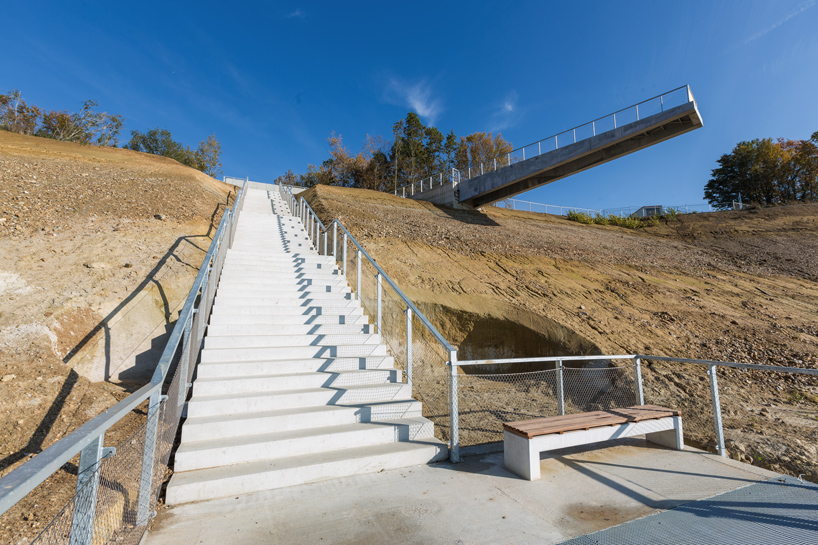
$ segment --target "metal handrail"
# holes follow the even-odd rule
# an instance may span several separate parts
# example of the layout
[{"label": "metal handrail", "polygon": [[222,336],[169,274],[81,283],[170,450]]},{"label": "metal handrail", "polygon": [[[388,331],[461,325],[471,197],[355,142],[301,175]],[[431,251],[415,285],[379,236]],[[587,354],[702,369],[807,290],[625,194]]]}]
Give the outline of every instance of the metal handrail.
[{"label": "metal handrail", "polygon": [[195,304],[201,293],[198,309],[203,309],[210,303],[206,299],[207,280],[211,269],[215,265],[220,248],[226,250],[227,244],[223,244],[235,225],[245,193],[245,184],[238,193],[233,206],[224,213],[170,336],[149,383],[81,426],[10,473],[0,479],[0,514],[4,513],[78,454],[82,453],[96,442],[100,444],[105,432],[147,399],[151,398],[150,411],[156,408],[166,376],[180,344],[191,331],[185,327],[193,317]]},{"label": "metal handrail", "polygon": [[474,360],[465,360],[457,362],[458,366],[490,365],[516,363],[554,362],[561,361],[585,361],[627,359],[636,359],[696,364],[701,365],[711,365],[741,369],[778,372],[818,376],[818,369],[813,369],[732,362],[659,356],[639,354],[626,354],[624,355],[592,355],[570,356],[560,356],[517,358]]},{"label": "metal handrail", "polygon": [[[687,89],[688,97],[688,103],[693,101],[691,92],[688,85],[684,85],[631,105],[616,111],[562,131],[526,145],[513,149],[510,153],[512,154],[539,143],[549,140],[558,136],[575,130],[585,126],[629,110],[657,99],[661,99],[665,96],[683,89]],[[638,111],[637,118],[638,120]],[[663,103],[662,110],[663,111]]]},{"label": "metal handrail", "polygon": [[397,285],[347,229],[338,219],[334,219],[329,226],[325,226],[318,217],[307,201],[302,196],[299,202],[318,223],[321,232],[327,233],[332,226],[337,224],[340,229],[346,234],[354,245],[393,289],[396,293],[418,318],[430,331],[446,350],[450,352],[454,350],[450,343],[448,342]]},{"label": "metal handrail", "polygon": [[[644,404],[644,394],[642,381],[641,364],[642,360],[692,364],[706,366],[710,384],[712,412],[717,451],[723,457],[727,456],[721,410],[718,381],[716,369],[720,367],[747,370],[818,376],[818,369],[812,369],[721,361],[646,355],[640,354],[631,354],[627,355],[607,355],[561,356],[522,358],[511,358],[487,360],[470,360],[454,363],[458,366],[476,366],[502,364],[546,362],[556,362],[558,375],[558,403],[560,414],[564,414],[564,394],[562,386],[563,361],[590,361],[624,359],[633,359],[634,379],[636,391],[636,396],[640,405]],[[458,413],[452,412],[449,419],[454,423],[458,418]]]}]

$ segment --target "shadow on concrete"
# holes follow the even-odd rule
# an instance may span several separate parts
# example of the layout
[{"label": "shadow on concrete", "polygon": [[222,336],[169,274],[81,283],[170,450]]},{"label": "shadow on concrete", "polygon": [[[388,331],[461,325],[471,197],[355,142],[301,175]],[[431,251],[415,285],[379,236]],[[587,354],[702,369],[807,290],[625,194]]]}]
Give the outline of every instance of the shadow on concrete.
[{"label": "shadow on concrete", "polygon": [[[158,261],[152,269],[132,292],[127,296],[84,337],[71,349],[63,359],[64,363],[68,364],[78,353],[92,341],[98,332],[102,329],[104,336],[104,354],[105,360],[104,381],[110,380],[112,364],[111,357],[111,328],[110,323],[115,317],[128,315],[122,313],[123,309],[137,297],[151,284],[155,285],[162,301],[162,306],[166,327],[166,332],[162,337],[166,341],[173,324],[170,305],[161,282],[157,279],[157,275],[169,261],[174,260],[197,271],[199,267],[186,262],[180,256],[179,251],[183,244],[187,243],[201,251],[203,255],[207,252],[207,246],[199,246],[196,239],[210,240],[218,224],[217,220],[225,210],[230,200],[232,192],[227,197],[227,202],[217,204],[212,214],[207,234],[178,237],[168,250]],[[156,342],[152,342],[152,348],[136,357],[142,368],[151,366],[151,357],[154,368],[158,360],[162,350],[157,348]]]}]

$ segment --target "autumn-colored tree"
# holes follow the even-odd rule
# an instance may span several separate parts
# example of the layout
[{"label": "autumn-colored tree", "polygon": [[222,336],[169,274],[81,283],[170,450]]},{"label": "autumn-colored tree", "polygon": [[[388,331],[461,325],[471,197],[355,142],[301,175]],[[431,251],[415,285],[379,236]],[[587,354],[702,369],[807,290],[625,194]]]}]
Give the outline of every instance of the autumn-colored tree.
[{"label": "autumn-colored tree", "polygon": [[221,150],[220,145],[214,133],[205,140],[200,143],[194,155],[197,163],[196,168],[213,177],[220,175],[222,172],[222,164],[220,160]]},{"label": "autumn-colored tree", "polygon": [[6,94],[0,94],[0,128],[13,132],[27,135],[31,135],[35,133],[43,112],[37,107],[32,105],[28,105],[22,97],[20,91],[15,89]]},{"label": "autumn-colored tree", "polygon": [[53,110],[43,114],[41,126],[36,135],[59,140],[107,146],[116,146],[118,142],[118,136],[123,124],[123,116],[93,111],[98,105],[97,101],[89,100],[84,102],[80,112],[74,113]]},{"label": "autumn-colored tree", "polygon": [[300,176],[301,183],[308,186],[323,184],[391,191],[396,191],[399,186],[433,177],[435,181],[450,180],[452,167],[460,169],[465,173],[470,167],[479,172],[481,162],[491,169],[496,158],[499,165],[504,163],[513,146],[499,134],[485,133],[475,133],[464,138],[458,138],[452,130],[446,136],[436,127],[424,125],[416,112],[409,112],[407,116],[392,125],[393,141],[387,141],[379,136],[373,137],[368,135],[360,152],[354,155],[345,147],[341,136],[334,133],[329,137],[330,157],[319,167],[309,165],[306,173]]},{"label": "autumn-colored tree", "polygon": [[815,200],[818,181],[818,132],[808,141],[778,139],[775,143],[771,138],[741,142],[728,154],[723,155],[718,161],[719,167],[712,170],[712,176],[705,186],[705,199],[718,208],[731,208],[733,202],[739,200],[739,194],[743,201],[766,205],[781,204],[792,201]]}]

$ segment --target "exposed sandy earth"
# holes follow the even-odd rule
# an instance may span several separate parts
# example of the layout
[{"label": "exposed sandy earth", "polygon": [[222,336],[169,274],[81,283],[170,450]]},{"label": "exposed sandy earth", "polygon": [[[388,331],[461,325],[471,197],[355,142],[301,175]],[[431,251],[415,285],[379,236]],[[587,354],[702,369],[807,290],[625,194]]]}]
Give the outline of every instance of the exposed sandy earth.
[{"label": "exposed sandy earth", "polygon": [[[73,144],[0,132],[0,388],[0,477],[109,407],[148,380],[204,256],[233,188],[169,159],[123,150]],[[70,464],[0,518],[0,542],[23,542],[37,534],[71,495],[76,479],[76,465]],[[118,445],[141,424],[142,411],[138,411],[106,436],[106,445]]]},{"label": "exposed sandy earth", "polygon": [[[771,209],[686,215],[660,225],[638,230],[573,223],[561,217],[489,207],[481,211],[455,210],[372,191],[319,187],[304,194],[323,221],[338,217],[449,340],[459,347],[458,359],[578,354],[647,354],[813,368],[818,364],[818,204],[785,206]],[[720,374],[722,407],[730,456],[818,481],[818,381],[810,377],[785,377],[769,373],[727,371]],[[646,401],[678,406],[687,420],[686,441],[706,447],[712,434],[709,383],[704,368],[649,362],[644,369]]]}]

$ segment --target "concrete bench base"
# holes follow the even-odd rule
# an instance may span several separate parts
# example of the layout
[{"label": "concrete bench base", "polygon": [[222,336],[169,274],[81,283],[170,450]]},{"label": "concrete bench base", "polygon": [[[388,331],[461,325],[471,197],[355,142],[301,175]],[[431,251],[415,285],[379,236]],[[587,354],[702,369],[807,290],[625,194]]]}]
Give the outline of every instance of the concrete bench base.
[{"label": "concrete bench base", "polygon": [[636,422],[632,422],[609,426],[542,435],[528,439],[508,431],[504,431],[504,464],[506,469],[528,480],[540,480],[540,453],[575,446],[589,444],[633,436],[644,435],[648,441],[679,450],[683,449],[682,421],[680,415]]}]

